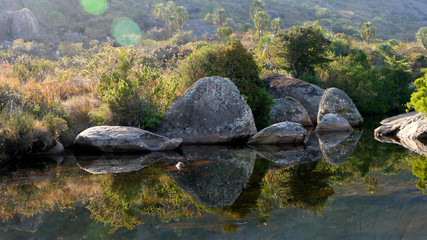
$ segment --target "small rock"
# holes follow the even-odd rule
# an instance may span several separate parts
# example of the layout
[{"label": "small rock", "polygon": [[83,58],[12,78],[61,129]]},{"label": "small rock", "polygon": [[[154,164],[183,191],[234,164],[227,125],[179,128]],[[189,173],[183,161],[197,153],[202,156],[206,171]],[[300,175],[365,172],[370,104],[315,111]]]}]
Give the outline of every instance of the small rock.
[{"label": "small rock", "polygon": [[349,132],[353,131],[353,129],[350,125],[347,120],[337,115],[333,114],[328,114],[323,117],[323,118],[319,123],[316,129],[316,132]]},{"label": "small rock", "polygon": [[286,122],[277,123],[262,130],[249,139],[248,144],[302,144],[307,136],[307,131],[302,125],[298,123]]}]

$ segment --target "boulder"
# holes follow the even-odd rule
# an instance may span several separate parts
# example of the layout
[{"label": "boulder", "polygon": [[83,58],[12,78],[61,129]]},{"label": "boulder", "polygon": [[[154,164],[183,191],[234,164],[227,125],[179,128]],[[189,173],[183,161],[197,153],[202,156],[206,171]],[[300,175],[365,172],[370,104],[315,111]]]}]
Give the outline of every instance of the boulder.
[{"label": "boulder", "polygon": [[353,131],[353,129],[350,125],[347,120],[337,115],[333,114],[326,114],[323,118],[319,123],[316,129],[316,132],[349,132]]},{"label": "boulder", "polygon": [[324,93],[320,102],[317,122],[320,123],[324,116],[330,113],[335,114],[347,120],[350,125],[354,127],[354,126],[358,126],[363,123],[363,119],[360,113],[353,102],[344,91],[336,88],[328,88]]},{"label": "boulder", "polygon": [[403,114],[389,118],[385,119],[380,123],[384,124],[376,129],[375,130],[375,136],[387,136],[391,135],[391,136],[395,135],[400,138],[416,139],[425,141],[427,138],[427,120],[425,115],[421,113],[413,112]]},{"label": "boulder", "polygon": [[304,81],[284,75],[275,73],[261,75],[268,92],[274,96],[274,98],[280,98],[291,97],[295,99],[301,103],[306,110],[309,115],[312,122],[317,124],[317,117],[319,105],[321,99],[324,92],[324,90],[316,85],[308,83]]},{"label": "boulder", "polygon": [[169,163],[171,169],[175,169],[175,171],[168,171],[168,175],[185,191],[201,204],[210,207],[222,207],[232,205],[241,194],[253,172],[256,160],[256,151],[246,148],[231,148],[223,146],[192,146],[184,145],[182,148],[184,160],[182,164],[183,166],[180,171],[176,168],[177,160]]},{"label": "boulder", "polygon": [[87,129],[79,134],[75,139],[74,143],[77,147],[85,149],[90,149],[105,152],[139,152],[162,151],[174,150],[182,144],[182,139],[178,138],[169,139],[169,138],[152,133],[138,128],[118,126],[98,126]]},{"label": "boulder", "polygon": [[211,25],[200,19],[190,19],[183,27],[182,31],[192,31],[193,36],[195,37],[199,37],[206,36],[209,38],[214,38],[215,36],[217,27],[213,25]]},{"label": "boulder", "polygon": [[349,158],[352,154],[357,146],[359,140],[362,134],[362,131],[356,130],[352,132],[321,132],[317,133],[319,138],[320,148],[323,155],[327,162],[333,165],[341,164]]},{"label": "boulder", "polygon": [[272,123],[276,123],[288,121],[291,122],[299,123],[304,126],[314,126],[306,110],[300,102],[295,99],[291,97],[286,97],[283,99],[274,99],[275,104],[271,106],[270,113],[272,117]]},{"label": "boulder", "polygon": [[235,85],[228,79],[217,77],[208,77],[198,81],[181,96],[170,109],[165,112],[165,120],[161,123],[156,132],[169,137],[182,137],[185,143],[208,144],[224,143],[236,141],[246,140],[257,132],[252,112]]},{"label": "boulder", "polygon": [[65,153],[65,149],[63,145],[59,142],[56,142],[56,143],[52,149],[42,152],[38,152],[32,155],[37,156],[42,156],[59,155],[63,155]]},{"label": "boulder", "polygon": [[27,41],[36,40],[40,37],[40,27],[38,21],[32,12],[25,8],[15,11],[10,11],[1,14],[4,16],[0,18],[6,19],[6,26],[8,30],[8,35],[13,39],[22,39]]},{"label": "boulder", "polygon": [[249,139],[248,144],[300,144],[304,143],[304,141],[307,135],[307,131],[302,125],[298,123],[286,122],[277,123],[262,130]]}]

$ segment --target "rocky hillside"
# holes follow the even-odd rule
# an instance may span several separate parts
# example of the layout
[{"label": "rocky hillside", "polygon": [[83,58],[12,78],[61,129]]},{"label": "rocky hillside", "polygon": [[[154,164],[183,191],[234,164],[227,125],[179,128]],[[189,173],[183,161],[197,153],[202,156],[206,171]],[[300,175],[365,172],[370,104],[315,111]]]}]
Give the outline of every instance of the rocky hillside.
[{"label": "rocky hillside", "polygon": [[[318,20],[321,25],[335,33],[342,32],[358,37],[358,31],[363,22],[370,21],[377,27],[377,37],[385,39],[396,38],[403,40],[414,40],[415,33],[421,26],[427,26],[427,1],[422,0],[290,0],[265,0],[266,9],[272,18],[281,17],[286,27],[303,24],[305,22]],[[153,14],[154,5],[163,1],[157,0],[108,0],[109,5],[105,13],[98,15],[92,15],[84,11],[78,1],[60,0],[34,0],[30,1],[0,0],[0,12],[4,12],[23,8],[27,8],[35,15],[46,34],[61,35],[69,33],[77,33],[92,37],[105,37],[110,36],[111,26],[115,19],[125,16],[132,19],[145,31],[153,27],[162,28],[162,24]],[[253,24],[249,16],[249,6],[253,0],[238,0],[232,1],[218,0],[214,1],[204,0],[176,0],[175,4],[185,6],[189,12],[189,17],[192,23],[203,20],[205,15],[214,11],[219,8],[223,8],[228,12],[230,25],[237,31],[246,29]]]}]

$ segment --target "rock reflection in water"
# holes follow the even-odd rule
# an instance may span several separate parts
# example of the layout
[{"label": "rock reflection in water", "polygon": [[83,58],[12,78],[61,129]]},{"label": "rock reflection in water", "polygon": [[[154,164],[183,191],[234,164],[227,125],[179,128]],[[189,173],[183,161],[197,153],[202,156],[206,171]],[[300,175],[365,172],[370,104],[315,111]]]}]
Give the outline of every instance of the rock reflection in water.
[{"label": "rock reflection in water", "polygon": [[395,144],[400,145],[420,155],[427,156],[427,144],[424,142],[419,141],[421,140],[406,138],[399,138],[395,136],[375,136],[375,139],[381,142],[386,143],[391,143]]},{"label": "rock reflection in water", "polygon": [[321,151],[327,162],[333,165],[339,164],[347,160],[351,156],[354,151],[361,136],[363,131],[356,130],[351,133],[346,132],[328,133],[317,133],[318,135],[320,146]]},{"label": "rock reflection in water", "polygon": [[30,216],[16,215],[15,214],[13,218],[6,222],[0,222],[0,229],[4,230],[5,231],[11,230],[11,229],[23,232],[28,232],[33,233],[37,232],[40,227],[43,223],[44,217],[44,213],[40,213]]},{"label": "rock reflection in water", "polygon": [[151,152],[153,153],[134,155],[110,155],[110,154],[99,156],[77,155],[77,163],[80,168],[92,174],[120,173],[123,173],[137,171],[149,166],[152,164],[161,160],[179,160],[183,158],[177,152]]},{"label": "rock reflection in water", "polygon": [[[179,171],[172,171],[168,173],[180,187],[194,198],[200,203],[205,206],[212,207],[222,207],[233,204],[241,193],[252,174],[256,158],[256,151],[247,148],[241,149],[228,148],[221,146],[184,146],[182,149],[184,153],[184,168]],[[175,165],[177,162],[173,162],[169,165]]]},{"label": "rock reflection in water", "polygon": [[322,156],[320,149],[319,142],[315,132],[311,131],[305,142],[305,145],[299,145],[297,146],[289,144],[287,145],[255,145],[250,147],[255,149],[260,156],[278,164],[292,165],[296,163],[301,163],[319,160]]}]

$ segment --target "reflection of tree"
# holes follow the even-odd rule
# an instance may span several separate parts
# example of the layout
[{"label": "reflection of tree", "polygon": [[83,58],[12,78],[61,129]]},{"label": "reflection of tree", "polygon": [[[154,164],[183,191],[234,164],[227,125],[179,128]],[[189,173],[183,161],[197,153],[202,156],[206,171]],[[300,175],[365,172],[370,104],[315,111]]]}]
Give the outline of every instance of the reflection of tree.
[{"label": "reflection of tree", "polygon": [[277,170],[270,170],[265,176],[262,183],[262,197],[258,200],[258,204],[260,215],[264,218],[268,217],[270,211],[271,211],[273,202],[282,208],[291,207],[295,207],[304,211],[313,212],[320,214],[326,205],[328,197],[335,192],[328,182],[331,173],[328,168],[325,168],[315,162],[307,164],[299,165],[293,168]]},{"label": "reflection of tree", "polygon": [[416,176],[418,177],[416,184],[417,188],[418,188],[423,191],[423,194],[427,195],[427,185],[426,187],[427,181],[427,158],[424,156],[418,156],[411,158],[409,157],[405,159],[412,167],[412,173]]}]

